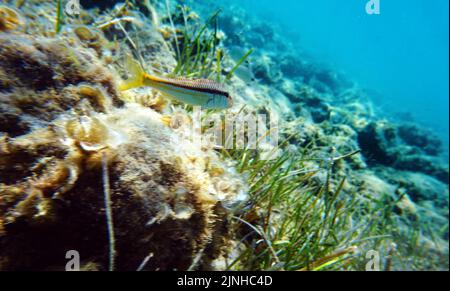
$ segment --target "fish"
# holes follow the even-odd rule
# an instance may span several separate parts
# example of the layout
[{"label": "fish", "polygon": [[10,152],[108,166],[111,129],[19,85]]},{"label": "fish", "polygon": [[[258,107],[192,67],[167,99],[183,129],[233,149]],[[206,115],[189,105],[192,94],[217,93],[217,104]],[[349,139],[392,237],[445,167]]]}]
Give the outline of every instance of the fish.
[{"label": "fish", "polygon": [[234,73],[234,75],[235,75],[245,82],[247,85],[251,85],[255,83],[256,81],[256,79],[253,72],[249,62],[247,61],[245,61],[242,65],[238,67]]},{"label": "fish", "polygon": [[[256,79],[250,62],[247,58],[236,70],[234,73],[235,77],[236,76],[246,83],[247,85],[251,85],[255,83]],[[234,62],[239,62],[242,58],[248,51],[240,47],[234,46],[228,50],[228,54],[232,60],[236,61]]]},{"label": "fish", "polygon": [[138,62],[130,57],[127,57],[125,65],[129,73],[130,77],[119,85],[119,90],[123,91],[139,87],[148,86],[160,92],[165,96],[190,105],[199,106],[205,109],[226,109],[232,107],[233,103],[232,97],[223,85],[208,79],[190,79],[181,77],[173,78],[153,76],[146,73]]}]

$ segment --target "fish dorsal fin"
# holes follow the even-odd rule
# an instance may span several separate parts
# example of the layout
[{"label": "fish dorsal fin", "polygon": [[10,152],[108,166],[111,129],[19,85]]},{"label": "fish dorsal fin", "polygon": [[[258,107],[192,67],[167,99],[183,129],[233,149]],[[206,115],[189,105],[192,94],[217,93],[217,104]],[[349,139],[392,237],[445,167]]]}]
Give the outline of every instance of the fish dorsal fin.
[{"label": "fish dorsal fin", "polygon": [[160,78],[166,82],[175,84],[190,88],[197,89],[201,89],[218,91],[223,93],[227,93],[227,89],[224,85],[209,79],[191,79],[182,77],[178,77],[170,78],[166,77],[164,78]]}]

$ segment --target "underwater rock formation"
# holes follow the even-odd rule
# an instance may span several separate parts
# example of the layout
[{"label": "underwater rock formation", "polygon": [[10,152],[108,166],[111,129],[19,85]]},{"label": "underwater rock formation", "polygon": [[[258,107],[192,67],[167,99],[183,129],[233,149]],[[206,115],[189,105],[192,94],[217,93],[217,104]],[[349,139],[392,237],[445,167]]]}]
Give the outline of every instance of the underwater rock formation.
[{"label": "underwater rock formation", "polygon": [[441,181],[445,183],[449,183],[449,170],[448,166],[443,162],[441,158],[419,154],[406,154],[399,149],[397,158],[393,166],[398,169],[402,170],[415,171],[427,174],[436,178]]},{"label": "underwater rock formation", "polygon": [[378,120],[370,123],[358,133],[358,139],[359,144],[369,164],[374,165],[379,164],[393,167],[400,170],[415,171],[430,175],[446,183],[449,183],[449,171],[448,167],[440,157],[436,157],[435,155],[441,154],[441,141],[431,134],[428,134],[418,126],[404,125],[397,126],[384,120]]},{"label": "underwater rock formation", "polygon": [[262,55],[261,57],[256,60],[253,66],[253,71],[256,78],[261,80],[264,83],[269,84],[273,84],[281,80],[282,79],[282,75],[280,71],[274,69],[274,66],[276,66],[275,62],[273,61],[269,55]]},{"label": "underwater rock formation", "polygon": [[396,158],[394,153],[392,152],[394,147],[397,145],[397,137],[396,128],[389,123],[385,121],[380,121],[376,122],[372,122],[365,127],[358,135],[358,141],[361,148],[369,163],[379,163],[385,165],[390,165],[394,163]]},{"label": "underwater rock formation", "polygon": [[[34,38],[22,35],[1,33],[0,38],[0,91],[0,131],[13,137],[25,134],[31,129],[40,125],[46,125],[53,120],[60,114],[75,107],[78,103],[87,103],[97,111],[104,112],[108,101],[117,106],[123,103],[118,97],[112,75],[102,66],[92,52],[82,48],[72,49],[72,44],[61,40],[41,38]],[[109,95],[111,99],[106,99],[105,94]]]},{"label": "underwater rock formation", "polygon": [[425,129],[414,123],[403,123],[398,126],[398,135],[406,144],[417,147],[423,150],[425,154],[434,155],[439,155],[442,151],[442,142],[439,137],[430,130]]},{"label": "underwater rock formation", "polygon": [[447,214],[448,212],[448,187],[442,182],[428,175],[421,173],[405,171],[400,171],[390,168],[377,168],[377,173],[384,179],[394,185],[397,185],[406,190],[406,191],[413,201],[420,203],[427,201],[431,202],[437,206],[435,208],[437,211],[442,210],[441,214],[445,214],[445,208],[447,208]]},{"label": "underwater rock formation", "polygon": [[[210,269],[212,261],[227,253],[228,238],[227,217],[229,208],[245,197],[245,185],[230,165],[220,160],[210,147],[193,142],[199,137],[191,132],[191,121],[182,114],[166,117],[142,105],[123,102],[117,89],[114,74],[102,64],[94,50],[87,49],[62,39],[32,38],[24,35],[0,33],[0,241],[0,270],[37,270],[64,269],[66,251],[77,250],[80,254],[82,265],[89,269],[108,270],[109,243],[115,242],[115,270],[136,270],[147,256],[152,256],[143,269],[154,270],[185,270],[191,267]],[[114,237],[110,236],[104,201],[109,191]]]}]

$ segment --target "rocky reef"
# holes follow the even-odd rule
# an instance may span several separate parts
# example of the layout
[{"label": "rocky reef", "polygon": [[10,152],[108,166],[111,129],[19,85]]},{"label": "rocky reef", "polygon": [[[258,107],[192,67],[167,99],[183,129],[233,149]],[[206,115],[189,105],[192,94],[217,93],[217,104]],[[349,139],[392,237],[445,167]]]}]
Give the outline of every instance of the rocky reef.
[{"label": "rocky reef", "polygon": [[[364,260],[364,251],[376,249],[386,256],[386,269],[410,270],[423,269],[448,269],[448,184],[449,170],[442,142],[432,131],[412,121],[398,122],[379,112],[370,101],[370,96],[346,75],[316,63],[293,46],[277,29],[249,16],[241,8],[225,9],[220,16],[220,28],[203,29],[215,37],[210,43],[192,46],[199,55],[209,54],[208,48],[220,48],[220,52],[206,60],[201,71],[226,76],[234,99],[229,115],[244,112],[267,113],[279,120],[280,150],[285,154],[273,164],[257,159],[261,152],[220,150],[212,143],[198,143],[205,134],[195,128],[192,108],[171,101],[149,88],[121,91],[117,88],[128,73],[123,58],[132,54],[149,73],[170,74],[180,67],[180,54],[189,46],[186,27],[200,32],[211,11],[210,1],[172,2],[169,8],[161,1],[102,1],[101,7],[92,1],[81,1],[84,8],[79,17],[66,16],[60,30],[54,29],[58,16],[54,1],[10,1],[0,7],[0,270],[64,270],[66,251],[78,250],[83,270],[121,270],[314,269],[315,262],[359,249]],[[321,233],[333,233],[334,237],[325,241],[315,254],[307,243]],[[295,242],[286,235],[276,236],[290,226],[305,236]],[[341,265],[337,269],[362,269],[365,264],[355,255],[351,264]],[[237,71],[232,70],[249,48],[257,48]],[[289,208],[304,198],[305,215]],[[335,216],[329,229],[324,226],[331,207]],[[272,188],[266,205],[259,202],[263,192]],[[290,207],[275,204],[278,193],[286,193],[282,200]],[[286,192],[278,191],[280,181],[292,189]],[[260,264],[254,263],[264,254],[271,257]],[[218,112],[208,112],[208,118],[221,118]],[[293,257],[305,258],[293,263],[287,261]],[[284,248],[292,240],[293,250]],[[246,262],[242,254],[251,254]]]}]

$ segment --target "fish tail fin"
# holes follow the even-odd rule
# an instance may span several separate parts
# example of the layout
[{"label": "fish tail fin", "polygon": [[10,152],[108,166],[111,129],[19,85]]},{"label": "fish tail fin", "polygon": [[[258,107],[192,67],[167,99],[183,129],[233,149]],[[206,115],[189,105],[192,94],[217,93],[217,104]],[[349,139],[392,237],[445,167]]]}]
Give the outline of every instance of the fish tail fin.
[{"label": "fish tail fin", "polygon": [[121,84],[119,86],[119,90],[123,91],[126,90],[134,88],[143,86],[144,84],[144,79],[145,73],[141,65],[129,55],[127,55],[125,61],[125,67],[129,74],[129,75],[128,79],[124,80],[122,80]]}]

